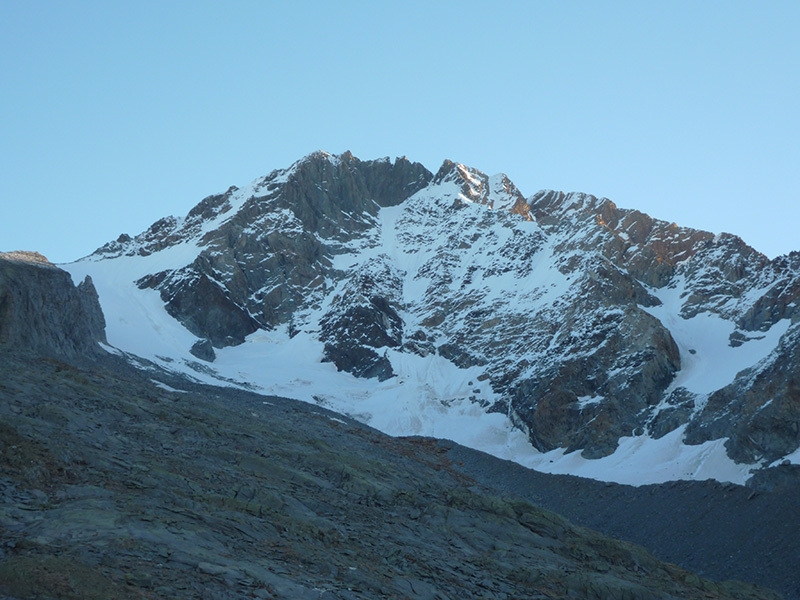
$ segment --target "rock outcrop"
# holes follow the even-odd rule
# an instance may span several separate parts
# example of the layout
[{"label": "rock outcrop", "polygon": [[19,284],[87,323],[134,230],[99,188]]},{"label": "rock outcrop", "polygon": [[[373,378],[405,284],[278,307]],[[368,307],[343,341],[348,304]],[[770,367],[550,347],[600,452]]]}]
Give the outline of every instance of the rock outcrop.
[{"label": "rock outcrop", "polygon": [[740,373],[731,384],[711,394],[697,419],[693,420],[687,429],[687,442],[700,443],[710,439],[728,438],[726,445],[729,455],[738,462],[771,464],[796,450],[800,444],[800,323],[795,323],[784,335],[775,351],[766,359],[757,365]]},{"label": "rock outcrop", "polygon": [[390,361],[379,350],[385,348],[399,348],[403,341],[403,321],[399,313],[404,307],[402,301],[402,278],[389,262],[386,256],[382,255],[360,267],[358,272],[344,282],[342,292],[333,296],[329,308],[320,321],[320,338],[324,343],[325,360],[332,362],[340,369],[361,377],[376,377],[380,382],[394,376]]},{"label": "rock outcrop", "polygon": [[71,358],[97,355],[103,352],[97,344],[105,341],[105,321],[92,280],[88,277],[78,285],[74,285],[69,274],[50,263],[41,254],[30,252],[0,253],[0,349],[11,352],[43,354]]}]

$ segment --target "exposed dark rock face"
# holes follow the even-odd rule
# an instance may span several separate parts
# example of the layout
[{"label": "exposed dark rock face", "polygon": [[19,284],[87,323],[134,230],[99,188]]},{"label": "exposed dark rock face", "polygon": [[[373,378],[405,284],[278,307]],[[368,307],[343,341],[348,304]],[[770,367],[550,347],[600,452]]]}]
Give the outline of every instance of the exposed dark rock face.
[{"label": "exposed dark rock face", "polygon": [[202,255],[191,266],[184,270],[176,277],[168,278],[165,273],[146,277],[137,282],[141,288],[152,287],[155,282],[160,280],[161,295],[168,313],[177,319],[193,334],[210,340],[217,348],[242,343],[247,335],[251,334],[259,328],[259,324],[230,294],[228,290],[203,271],[207,269],[207,262]]},{"label": "exposed dark rock face", "polygon": [[634,292],[636,286],[622,286],[608,278],[608,273],[618,273],[613,267],[585,271],[575,300],[561,311],[558,328],[549,341],[548,352],[562,357],[549,368],[537,370],[535,378],[523,378],[514,386],[511,407],[519,418],[527,425],[534,444],[542,451],[564,446],[569,451],[582,449],[585,457],[596,458],[610,454],[617,448],[617,439],[643,427],[642,415],[658,402],[680,366],[679,351],[669,331],[656,319],[639,308],[636,298],[645,306],[654,301],[645,293]]},{"label": "exposed dark rock face", "polygon": [[[618,439],[642,427],[641,415],[658,402],[680,364],[678,350],[668,331],[648,313],[610,316],[604,323],[598,323],[593,334],[586,338],[586,344],[595,344],[599,350],[585,357],[561,362],[554,369],[531,380],[524,380],[516,387],[512,407],[525,423],[530,425],[530,436],[542,451],[566,445],[568,451],[583,449],[583,457],[597,458],[610,454],[616,449]],[[531,411],[530,398],[538,398],[535,409]]]},{"label": "exposed dark rock face", "polygon": [[[761,470],[757,471],[751,479],[747,481],[747,487],[754,490],[768,493],[777,491],[784,492],[794,495],[795,498],[800,498],[800,494],[796,494],[800,487],[800,465],[790,464],[780,464],[774,468]],[[796,591],[800,595],[800,583],[798,583]],[[794,539],[800,539],[798,536]]]},{"label": "exposed dark rock face", "polygon": [[701,443],[709,439],[729,438],[726,444],[729,455],[737,461],[752,463],[756,462],[771,463],[792,452],[800,446],[800,323],[796,323],[784,334],[776,351],[760,364],[739,374],[733,383],[711,394],[698,419],[689,424],[686,440],[690,443]]},{"label": "exposed dark rock face", "polygon": [[38,253],[15,252],[11,253],[0,253],[0,348],[21,353],[36,352],[54,356],[63,356],[71,358],[96,355],[102,352],[97,342],[105,342],[105,321],[92,280],[88,277],[76,287],[68,273],[51,264]]},{"label": "exposed dark rock face", "polygon": [[321,340],[325,342],[325,359],[334,363],[338,368],[360,377],[374,377],[382,381],[394,376],[390,361],[380,352],[380,348],[398,348],[403,342],[403,322],[398,312],[402,307],[402,279],[389,263],[386,256],[381,256],[363,266],[346,281],[340,294],[334,296],[329,309],[320,321]]},{"label": "exposed dark rock face", "polygon": [[[220,227],[204,234],[200,243],[204,248],[192,264],[176,270],[155,274],[140,281],[140,286],[159,289],[168,311],[196,335],[210,339],[216,348],[241,343],[246,335],[261,327],[270,328],[288,321],[295,311],[307,304],[310,298],[318,300],[327,289],[326,279],[333,277],[331,258],[346,251],[349,243],[374,229],[376,215],[381,207],[396,205],[426,185],[432,176],[423,166],[404,159],[362,162],[348,153],[338,157],[316,152],[288,170],[273,172],[254,187],[252,196]],[[130,241],[127,252],[133,253],[175,243],[194,232],[167,220],[173,227],[168,230],[157,224],[139,238]],[[223,212],[233,188],[226,195],[209,197],[191,212],[185,223],[193,223],[207,213],[213,217]],[[156,243],[151,237],[155,230],[164,231],[162,240]]]},{"label": "exposed dark rock face", "polygon": [[213,362],[216,357],[213,346],[210,340],[206,339],[202,339],[194,343],[189,352],[196,357],[208,362]]},{"label": "exposed dark rock face", "polygon": [[788,255],[778,257],[763,267],[754,279],[751,286],[766,287],[767,291],[761,296],[738,317],[738,326],[745,331],[761,331],[765,330],[782,319],[792,319],[795,323],[800,315],[800,279],[798,275],[800,271],[800,252],[793,252]]},{"label": "exposed dark rock face", "polygon": [[647,431],[653,438],[658,439],[682,426],[689,422],[695,411],[699,395],[691,392],[683,387],[679,387],[664,395],[664,405],[647,423]]}]

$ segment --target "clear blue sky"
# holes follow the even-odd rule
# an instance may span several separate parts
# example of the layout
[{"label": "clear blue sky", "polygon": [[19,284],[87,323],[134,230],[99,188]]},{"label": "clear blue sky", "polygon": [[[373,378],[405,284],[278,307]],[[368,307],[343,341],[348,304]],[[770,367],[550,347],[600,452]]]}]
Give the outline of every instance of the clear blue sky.
[{"label": "clear blue sky", "polygon": [[93,2],[1,0],[0,19],[0,250],[33,249],[60,263],[77,259],[124,232],[135,235],[166,214],[182,215],[205,196],[248,182],[320,148],[337,154],[349,149],[362,159],[405,155],[435,171],[446,157],[491,173],[506,172],[527,196],[543,188],[590,192],[682,225],[735,233],[771,257],[800,247],[800,1],[605,2],[585,1],[454,2],[188,1]]}]

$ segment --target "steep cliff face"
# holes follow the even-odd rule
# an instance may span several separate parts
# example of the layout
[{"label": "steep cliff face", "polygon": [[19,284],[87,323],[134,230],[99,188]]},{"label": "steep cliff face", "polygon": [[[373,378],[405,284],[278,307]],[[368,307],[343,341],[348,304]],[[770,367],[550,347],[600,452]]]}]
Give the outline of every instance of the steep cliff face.
[{"label": "steep cliff face", "polygon": [[[800,292],[800,254],[769,260],[735,236],[683,228],[587,194],[541,191],[526,199],[505,175],[492,176],[447,160],[435,174],[407,159],[362,161],[348,153],[338,156],[317,152],[242,189],[206,198],[184,218],[164,218],[136,238],[124,236],[102,248],[76,271],[91,273],[102,261],[138,258],[135,281],[142,291],[158,290],[166,311],[196,336],[193,354],[213,362],[214,350],[238,345],[256,331],[308,337],[315,350],[297,360],[332,363],[342,372],[379,381],[416,379],[420,390],[434,390],[423,380],[432,368],[416,366],[443,360],[470,373],[468,388],[452,392],[492,413],[503,413],[541,452],[561,448],[594,459],[614,453],[621,438],[645,436],[657,440],[686,426],[688,444],[728,437],[728,454],[740,462],[773,461],[797,450],[794,338]],[[444,411],[455,398],[440,398]]]},{"label": "steep cliff face", "polygon": [[97,342],[105,342],[105,321],[92,280],[88,276],[76,288],[69,274],[53,265],[41,254],[30,252],[0,253],[0,350],[9,352],[32,353],[71,358],[96,355],[101,350]]}]

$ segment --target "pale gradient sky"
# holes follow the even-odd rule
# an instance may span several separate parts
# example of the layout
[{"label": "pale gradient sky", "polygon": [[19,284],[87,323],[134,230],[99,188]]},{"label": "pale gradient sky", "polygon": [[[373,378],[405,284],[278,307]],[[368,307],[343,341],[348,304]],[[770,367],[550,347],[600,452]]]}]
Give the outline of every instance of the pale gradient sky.
[{"label": "pale gradient sky", "polygon": [[491,173],[506,172],[527,197],[542,188],[589,192],[685,226],[735,233],[772,258],[800,247],[800,1],[526,2],[184,1],[93,2],[2,0],[0,12],[0,250],[36,249],[58,263],[77,259],[124,232],[136,235],[165,214],[183,215],[203,197],[252,180],[320,148],[337,154],[348,149],[362,159],[405,155],[435,171],[446,157]]}]

